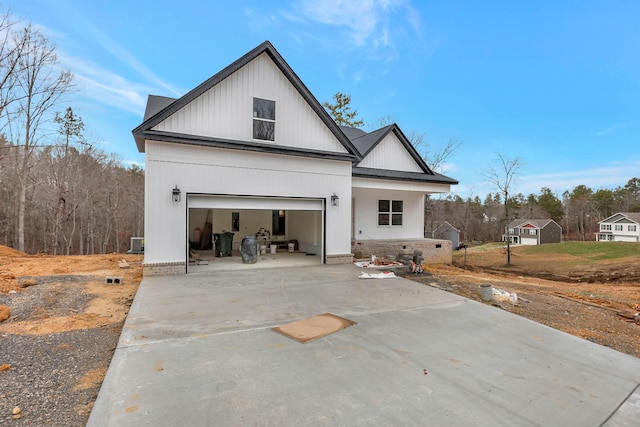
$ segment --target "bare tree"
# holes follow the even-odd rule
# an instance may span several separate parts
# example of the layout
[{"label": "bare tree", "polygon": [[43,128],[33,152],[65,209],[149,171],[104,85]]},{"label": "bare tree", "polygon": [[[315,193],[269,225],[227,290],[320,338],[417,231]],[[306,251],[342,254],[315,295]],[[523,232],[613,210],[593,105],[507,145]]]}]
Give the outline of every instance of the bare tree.
[{"label": "bare tree", "polygon": [[14,41],[16,45],[23,43],[23,51],[17,62],[17,66],[13,72],[13,101],[8,103],[3,113],[7,122],[11,139],[16,142],[19,147],[18,166],[18,222],[17,227],[18,249],[24,252],[25,244],[24,238],[26,199],[26,193],[29,186],[29,176],[32,165],[32,157],[41,140],[40,127],[49,118],[53,108],[63,94],[71,89],[73,77],[69,71],[59,71],[55,49],[43,35],[29,24],[23,29],[14,34]]},{"label": "bare tree", "polygon": [[[446,173],[444,166],[448,160],[463,143],[455,138],[450,139],[443,147],[433,148],[426,140],[426,134],[412,129],[407,135],[407,138],[422,157],[426,164],[434,171],[440,173]],[[387,126],[394,123],[393,118],[389,115],[378,119],[377,124],[381,127]]]},{"label": "bare tree", "polygon": [[13,30],[18,23],[12,19],[8,12],[4,12],[0,17],[0,117],[5,112],[5,108],[10,104],[21,98],[23,94],[14,90],[17,81],[15,76],[20,72],[21,60],[27,50],[25,34]]},{"label": "bare tree", "polygon": [[506,237],[507,249],[507,265],[511,265],[510,238],[510,233],[508,226],[510,219],[509,202],[514,183],[518,176],[522,163],[520,157],[511,157],[503,153],[497,153],[497,157],[492,162],[482,173],[488,181],[496,187],[503,198],[504,204],[504,216],[507,229]]}]

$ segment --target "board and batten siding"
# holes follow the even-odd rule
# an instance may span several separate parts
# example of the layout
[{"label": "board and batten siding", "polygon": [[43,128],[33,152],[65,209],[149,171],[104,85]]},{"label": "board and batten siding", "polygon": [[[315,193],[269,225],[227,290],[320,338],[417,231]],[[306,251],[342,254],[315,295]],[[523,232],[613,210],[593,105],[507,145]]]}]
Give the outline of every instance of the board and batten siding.
[{"label": "board and batten siding", "polygon": [[[351,162],[289,156],[150,141],[146,141],[145,195],[145,263],[154,263],[186,261],[187,234],[186,225],[186,202],[188,194],[224,194],[233,195],[313,198],[329,200],[335,192],[343,202],[338,207],[326,206],[326,227],[327,231],[325,253],[329,255],[350,253],[350,205],[347,201],[351,200]],[[181,189],[182,199],[180,203],[171,202],[171,190],[176,185]]]},{"label": "board and batten siding", "polygon": [[360,167],[383,169],[422,173],[423,171],[414,159],[410,155],[394,133],[390,132],[385,138],[376,145],[358,165]]},{"label": "board and batten siding", "polygon": [[[397,240],[412,239],[424,239],[424,193],[407,191],[374,190],[370,189],[353,188],[353,203],[355,203],[354,240],[368,240],[391,239]],[[403,200],[403,226],[378,226],[378,200]]]},{"label": "board and batten siding", "polygon": [[253,141],[253,97],[275,101],[275,141],[254,140],[261,143],[272,143],[276,145],[341,153],[347,153],[345,149],[291,83],[273,62],[268,55],[263,53],[212,88],[201,95],[154,127],[154,130],[235,140]]}]

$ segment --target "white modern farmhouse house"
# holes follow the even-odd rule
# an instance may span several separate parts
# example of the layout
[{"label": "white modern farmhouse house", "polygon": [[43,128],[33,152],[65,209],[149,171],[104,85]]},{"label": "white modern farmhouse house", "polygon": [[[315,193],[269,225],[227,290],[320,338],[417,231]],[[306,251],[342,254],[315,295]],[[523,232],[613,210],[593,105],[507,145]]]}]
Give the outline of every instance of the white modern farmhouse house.
[{"label": "white modern farmhouse house", "polygon": [[424,195],[448,192],[457,181],[430,170],[396,124],[369,133],[356,129],[339,127],[270,43],[264,42],[179,99],[150,96],[143,122],[132,131],[138,148],[145,156],[145,220],[144,275],[185,273],[190,271],[189,254],[217,247],[211,241],[220,238],[228,239],[228,246],[218,252],[237,251],[244,237],[257,235],[277,245],[295,242],[295,251],[315,256],[319,263],[350,263],[355,252],[372,254],[390,247],[419,248],[432,254],[426,257],[445,263],[451,256],[450,242],[424,238]]}]

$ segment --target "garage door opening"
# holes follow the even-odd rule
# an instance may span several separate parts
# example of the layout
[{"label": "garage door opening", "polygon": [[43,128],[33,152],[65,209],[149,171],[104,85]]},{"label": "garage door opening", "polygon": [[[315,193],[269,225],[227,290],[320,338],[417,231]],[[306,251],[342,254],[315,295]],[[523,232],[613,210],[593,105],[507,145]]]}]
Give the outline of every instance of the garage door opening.
[{"label": "garage door opening", "polygon": [[[278,268],[322,264],[324,260],[324,200],[318,199],[273,198],[255,197],[200,195],[189,195],[187,213],[188,273],[195,273],[225,270],[244,270],[252,268]],[[243,263],[240,251],[243,238],[249,236],[256,236],[258,257],[256,263]]]}]

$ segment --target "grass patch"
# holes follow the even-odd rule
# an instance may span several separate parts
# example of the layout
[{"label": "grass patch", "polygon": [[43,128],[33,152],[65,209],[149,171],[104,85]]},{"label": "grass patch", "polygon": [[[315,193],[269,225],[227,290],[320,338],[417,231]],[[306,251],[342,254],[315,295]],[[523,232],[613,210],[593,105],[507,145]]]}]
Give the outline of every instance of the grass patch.
[{"label": "grass patch", "polygon": [[564,242],[555,244],[546,244],[534,246],[521,246],[517,248],[519,252],[523,254],[540,255],[569,255],[593,261],[599,261],[612,260],[630,257],[635,257],[640,256],[640,243],[614,242]]}]

